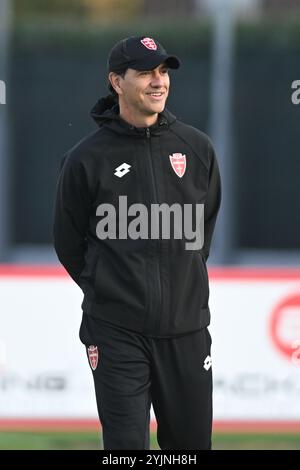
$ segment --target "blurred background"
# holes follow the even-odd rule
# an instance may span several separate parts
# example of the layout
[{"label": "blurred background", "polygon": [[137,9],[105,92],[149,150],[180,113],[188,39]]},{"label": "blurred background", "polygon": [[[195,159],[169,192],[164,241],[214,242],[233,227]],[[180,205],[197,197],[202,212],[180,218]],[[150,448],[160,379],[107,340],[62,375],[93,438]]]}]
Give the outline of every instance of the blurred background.
[{"label": "blurred background", "polygon": [[[0,288],[2,301],[0,327],[0,448],[97,448],[99,440],[92,380],[78,337],[81,294],[59,266],[52,244],[53,202],[61,158],[68,149],[96,127],[88,113],[99,97],[106,95],[106,58],[111,47],[122,37],[139,34],[155,38],[182,60],[182,67],[171,74],[171,91],[167,106],[178,118],[202,130],[212,138],[217,152],[222,178],[223,198],[209,261],[215,382],[215,448],[300,448],[300,234],[299,159],[300,77],[300,0],[84,0],[0,0]],[[155,421],[153,416],[153,449],[155,445]]]}]

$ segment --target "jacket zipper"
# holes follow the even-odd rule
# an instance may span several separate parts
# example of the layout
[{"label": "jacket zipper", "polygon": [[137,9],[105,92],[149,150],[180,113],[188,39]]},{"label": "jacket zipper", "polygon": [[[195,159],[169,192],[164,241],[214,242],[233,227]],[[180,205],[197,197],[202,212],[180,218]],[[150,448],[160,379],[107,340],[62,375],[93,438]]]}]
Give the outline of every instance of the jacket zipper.
[{"label": "jacket zipper", "polygon": [[[155,256],[155,265],[157,282],[158,292],[158,308],[156,324],[156,329],[158,330],[161,313],[161,309],[162,289],[161,284],[160,261],[160,242],[158,239],[158,256]],[[151,179],[153,190],[154,198],[154,202],[158,205],[158,200],[156,183],[155,181],[153,165],[150,140],[151,134],[149,128],[146,128],[146,135],[149,140],[149,157],[150,165]]]}]

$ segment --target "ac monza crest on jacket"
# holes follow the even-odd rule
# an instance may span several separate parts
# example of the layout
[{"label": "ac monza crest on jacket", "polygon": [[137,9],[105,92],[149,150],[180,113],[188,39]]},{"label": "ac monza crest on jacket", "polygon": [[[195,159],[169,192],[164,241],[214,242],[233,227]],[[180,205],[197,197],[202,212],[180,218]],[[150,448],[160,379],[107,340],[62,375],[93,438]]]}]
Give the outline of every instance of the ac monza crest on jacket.
[{"label": "ac monza crest on jacket", "polygon": [[92,369],[93,370],[95,370],[97,367],[98,363],[98,359],[99,355],[97,346],[92,345],[88,347],[88,352],[89,362]]},{"label": "ac monza crest on jacket", "polygon": [[184,174],[186,170],[186,155],[182,155],[181,153],[174,153],[171,155],[169,155],[170,161],[173,169],[176,174],[181,178]]},{"label": "ac monza crest on jacket", "polygon": [[153,39],[148,37],[141,39],[141,43],[147,48],[151,50],[157,50],[157,46]]}]

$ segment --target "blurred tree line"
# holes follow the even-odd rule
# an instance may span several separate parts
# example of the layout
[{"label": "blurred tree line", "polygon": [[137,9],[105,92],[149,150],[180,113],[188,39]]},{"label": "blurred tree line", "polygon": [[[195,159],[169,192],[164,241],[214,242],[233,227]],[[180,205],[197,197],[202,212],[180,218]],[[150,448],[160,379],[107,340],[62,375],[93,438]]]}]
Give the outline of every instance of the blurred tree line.
[{"label": "blurred tree line", "polygon": [[[144,1],[51,0],[14,0],[16,20],[12,29],[8,95],[9,127],[11,153],[8,177],[11,185],[9,238],[12,246],[49,245],[52,241],[52,213],[56,182],[61,159],[64,153],[86,134],[97,128],[89,116],[90,109],[98,98],[108,92],[106,85],[106,58],[111,47],[120,38],[135,34],[145,34],[158,39],[170,53],[176,53],[182,60],[183,66],[177,71],[171,73],[171,91],[167,106],[179,118],[210,134],[209,124],[211,100],[213,25],[208,17],[197,19],[181,17],[167,21],[163,18],[152,20],[150,16],[140,21],[140,12],[145,6]],[[284,20],[280,17],[261,17],[250,20],[240,20],[236,23],[232,81],[233,97],[233,186],[235,230],[233,245],[238,250],[299,250],[300,218],[295,216],[300,210],[300,201],[298,193],[300,166],[298,155],[300,106],[291,103],[291,83],[300,78],[300,17],[294,14]],[[101,18],[105,6],[113,17],[117,3],[120,12],[130,2],[132,18],[104,23],[99,27],[87,18]],[[73,15],[72,28],[67,20]]]},{"label": "blurred tree line", "polygon": [[24,19],[33,18],[39,16],[43,16],[48,18],[60,16],[82,19],[102,21],[111,21],[129,19],[133,19],[141,14],[144,4],[143,0],[50,0],[13,0],[15,13],[19,19]]}]

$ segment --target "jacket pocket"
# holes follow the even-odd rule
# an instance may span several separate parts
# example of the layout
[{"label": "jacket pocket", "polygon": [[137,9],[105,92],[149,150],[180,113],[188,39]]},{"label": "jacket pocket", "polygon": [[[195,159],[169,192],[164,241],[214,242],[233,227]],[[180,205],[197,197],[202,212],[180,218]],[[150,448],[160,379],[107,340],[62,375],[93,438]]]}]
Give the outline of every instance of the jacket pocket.
[{"label": "jacket pocket", "polygon": [[96,303],[116,303],[128,306],[128,308],[137,309],[144,309],[146,300],[145,277],[145,268],[143,258],[140,253],[122,251],[112,246],[103,246],[99,247],[95,268],[94,279],[94,290]]}]

